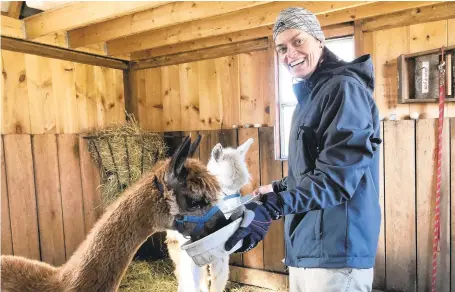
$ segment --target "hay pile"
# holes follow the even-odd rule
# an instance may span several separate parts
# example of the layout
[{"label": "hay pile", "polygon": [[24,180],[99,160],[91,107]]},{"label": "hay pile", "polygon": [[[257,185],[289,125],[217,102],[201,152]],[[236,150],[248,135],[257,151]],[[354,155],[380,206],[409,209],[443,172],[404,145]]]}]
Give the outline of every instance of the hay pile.
[{"label": "hay pile", "polygon": [[[159,260],[151,262],[141,261],[133,261],[128,268],[122,280],[119,288],[119,292],[170,292],[178,290],[178,283],[173,273],[174,267],[172,261],[168,259],[164,260]],[[241,285],[241,284],[229,282],[226,291],[229,292],[271,292],[272,290],[257,287]]]},{"label": "hay pile", "polygon": [[130,185],[138,180],[143,174],[151,169],[157,161],[165,158],[167,150],[166,144],[160,135],[155,133],[147,133],[141,129],[134,117],[130,116],[128,123],[114,123],[103,129],[90,134],[87,138],[89,143],[89,150],[102,171],[102,177],[101,192],[103,204],[108,205],[113,201]]}]

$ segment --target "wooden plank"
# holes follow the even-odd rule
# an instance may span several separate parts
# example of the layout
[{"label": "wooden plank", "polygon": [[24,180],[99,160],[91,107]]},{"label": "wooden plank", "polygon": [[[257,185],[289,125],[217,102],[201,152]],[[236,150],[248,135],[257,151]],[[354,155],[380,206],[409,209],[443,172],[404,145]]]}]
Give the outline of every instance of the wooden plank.
[{"label": "wooden plank", "polygon": [[97,116],[96,93],[95,82],[94,67],[89,65],[76,63],[74,65],[74,71],[76,98],[78,115],[78,124],[79,132],[89,132],[95,129],[97,125]]},{"label": "wooden plank", "polygon": [[52,84],[54,100],[54,104],[58,110],[56,113],[56,125],[57,133],[75,133],[79,132],[78,98],[76,94],[76,85],[74,67],[74,62],[62,61],[53,59],[51,60]]},{"label": "wooden plank", "polygon": [[162,86],[161,84],[162,93],[161,93],[163,101],[163,126],[165,131],[175,131],[180,130],[182,126],[181,122],[182,122],[180,103],[180,91],[179,74],[179,70],[178,65],[170,65],[172,66],[163,67],[161,68]]},{"label": "wooden plank", "polygon": [[414,121],[407,120],[405,121],[388,121],[384,123],[384,152],[385,200],[386,264],[386,268],[387,290],[416,291],[417,278],[416,271],[416,218],[415,205],[416,201],[415,186],[415,134]]},{"label": "wooden plank", "polygon": [[355,51],[355,56],[358,57],[362,56],[364,53],[364,48],[363,50],[364,42],[364,33],[362,30],[362,26],[360,21],[355,21],[354,29],[354,33]]},{"label": "wooden plank", "polygon": [[429,22],[447,19],[455,16],[455,2],[448,2],[440,3],[406,10],[390,14],[379,16],[372,18],[364,19],[362,22],[362,31],[374,31],[402,26],[412,25],[416,24]]},{"label": "wooden plank", "polygon": [[24,1],[10,1],[9,6],[8,13],[7,11],[7,16],[10,17],[17,19],[18,19],[21,13],[22,6],[24,3]]},{"label": "wooden plank", "polygon": [[69,32],[70,46],[73,48],[82,47],[87,45],[124,37],[140,33],[146,31],[154,30],[200,19],[210,17],[264,4],[269,1],[253,1],[211,2],[174,2],[154,8],[127,15],[103,22],[73,30]]},{"label": "wooden plank", "polygon": [[137,70],[165,66],[184,63],[210,59],[242,53],[264,50],[268,49],[268,42],[267,38],[263,38],[263,39],[247,41],[202,49],[196,51],[186,52],[176,54],[157,57],[131,62],[131,70]]},{"label": "wooden plank", "polygon": [[384,169],[384,143],[387,141],[384,141],[384,122],[381,122],[381,138],[383,141],[380,145],[380,154],[379,177],[379,199],[381,210],[381,223],[378,244],[376,257],[375,261],[374,272],[373,287],[381,290],[385,290],[386,284],[386,258],[385,225],[385,187],[384,180],[385,182]]},{"label": "wooden plank", "polygon": [[[282,163],[274,158],[274,127],[264,127],[259,129],[259,138],[258,142],[259,146],[260,176],[260,185],[266,185],[272,183],[273,180],[277,180],[282,178]],[[284,227],[284,220],[280,219],[273,222],[264,240],[264,269],[272,271],[283,272],[285,271],[285,267],[282,261],[285,256]]]},{"label": "wooden plank", "polygon": [[185,63],[179,65],[179,80],[180,86],[181,108],[181,115],[184,122],[182,122],[182,130],[191,130],[200,129],[200,113],[199,94],[198,79],[199,81],[198,72],[198,62],[193,62],[191,63]]},{"label": "wooden plank", "polygon": [[199,112],[200,122],[200,129],[221,129],[222,113],[223,111],[221,97],[221,90],[219,74],[216,68],[215,60],[211,59],[211,60],[198,61],[198,78],[199,98],[200,114]]},{"label": "wooden plank", "polygon": [[66,257],[69,258],[77,248],[80,243],[84,240],[85,236],[83,193],[82,189],[79,146],[79,140],[76,134],[62,134],[57,136],[58,150],[58,159],[60,183],[63,217],[64,233]]},{"label": "wooden plank", "polygon": [[30,126],[29,101],[27,87],[26,69],[25,65],[24,54],[7,51],[2,50],[2,76],[3,80],[2,105],[2,134],[9,134],[14,133],[18,134],[25,133],[30,133],[31,124]]},{"label": "wooden plank", "polygon": [[99,169],[93,161],[90,152],[89,153],[88,141],[81,136],[79,136],[79,145],[80,163],[81,179],[83,198],[84,214],[85,232],[87,235],[95,223],[100,217],[104,211],[102,205],[101,194],[99,188],[101,182]]},{"label": "wooden plank", "polygon": [[222,117],[221,128],[232,128],[233,125],[238,125],[240,117],[240,88],[239,55],[219,58],[215,60],[216,69],[220,82],[222,106]]},{"label": "wooden plank", "polygon": [[451,181],[450,186],[451,184],[451,244],[451,265],[450,263],[451,269],[451,292],[455,292],[455,269],[453,268],[455,265],[455,163],[453,163],[455,160],[455,119],[453,116],[450,120],[450,147],[451,147],[450,154],[451,167],[450,171]]},{"label": "wooden plank", "polygon": [[37,206],[35,194],[35,187],[33,161],[32,155],[31,140],[29,135],[3,135],[6,170],[6,178],[9,186],[8,191],[11,225],[12,240],[14,255],[40,260],[40,250],[38,234]]},{"label": "wooden plank", "polygon": [[[259,149],[259,134],[257,128],[240,128],[238,131],[238,135],[239,145],[243,144],[247,140],[250,138],[254,138],[254,143],[250,147],[246,155],[246,163],[249,171],[251,175],[251,179],[250,183],[246,186],[242,188],[241,193],[243,195],[252,193],[252,191],[258,188],[260,183],[260,172]],[[264,243],[262,240],[255,248],[243,254],[243,266],[258,269],[264,269]]]},{"label": "wooden plank", "polygon": [[246,268],[244,267],[230,266],[230,279],[231,281],[249,285],[256,286],[268,289],[272,289],[276,291],[288,291],[289,289],[288,276],[284,274],[276,273],[255,269]]},{"label": "wooden plank", "polygon": [[[113,40],[107,42],[108,51],[109,55],[121,54],[164,46],[204,38],[218,36],[243,30],[273,25],[279,12],[284,9],[296,4],[294,2],[278,1],[215,17],[207,18],[177,25],[162,29],[154,30],[141,33],[126,37]],[[369,2],[351,1],[345,1],[341,2],[308,2],[303,6],[317,16],[327,13],[352,7],[364,5]],[[352,21],[351,15],[347,14],[342,18],[337,18],[338,23]],[[320,21],[325,21],[323,16]]]},{"label": "wooden plank", "polygon": [[[416,159],[417,165],[416,170],[417,192],[416,210],[417,228],[417,291],[431,291],[433,237],[434,231],[435,200],[437,169],[435,156],[437,152],[437,141],[438,121],[435,119],[423,119],[416,122]],[[449,127],[445,126],[443,133],[443,152],[441,172],[441,196],[440,205],[441,215],[440,219],[441,225],[441,232],[440,251],[438,254],[437,271],[437,291],[450,291],[450,282],[446,280],[450,278],[450,164],[450,160]],[[447,126],[450,120],[447,119],[443,121]]]},{"label": "wooden plank", "polygon": [[184,52],[195,51],[202,49],[235,43],[267,37],[272,35],[272,31],[273,25],[272,25],[262,27],[238,31],[218,36],[210,37],[184,42],[177,43],[165,46],[157,47],[152,49],[148,49],[131,53],[131,60],[138,60],[167,55],[171,55]]},{"label": "wooden plank", "polygon": [[267,108],[270,108],[270,101],[268,95],[271,90],[269,87],[273,86],[269,80],[269,53],[266,51],[261,51],[248,54],[241,54],[240,59],[240,124],[243,125],[248,123],[253,124],[257,123],[264,124],[264,119],[267,115]]},{"label": "wooden plank", "polygon": [[[205,48],[229,44],[266,37],[271,37],[273,25],[269,25],[256,28],[237,31],[222,35],[183,42],[173,44],[131,53],[131,60],[137,60],[185,52],[194,51]],[[341,24],[339,25],[329,26],[323,29],[326,38],[331,38],[352,35],[354,30],[352,24]]]},{"label": "wooden plank", "polygon": [[107,5],[103,2],[86,2],[82,1],[69,4],[34,15],[25,19],[26,32],[29,39],[32,39],[58,31],[66,31],[111,19],[132,13],[166,4],[168,2],[154,1],[131,1],[116,3],[113,5]]},{"label": "wooden plank", "polygon": [[164,111],[162,83],[162,74],[161,68],[154,68],[152,69],[148,69],[143,71],[145,75],[145,84],[141,84],[141,88],[145,87],[145,100],[146,127],[147,130],[160,132],[164,130]]},{"label": "wooden plank", "polygon": [[62,201],[60,189],[57,146],[56,135],[53,134],[33,135],[33,153],[35,172],[36,192],[38,212],[40,243],[42,261],[58,266],[66,261],[65,248],[64,228],[62,214]]},{"label": "wooden plank", "polygon": [[54,133],[56,132],[56,116],[58,112],[58,105],[54,97],[53,84],[51,68],[51,59],[26,54],[25,56],[28,97],[29,97],[31,133],[35,134]]},{"label": "wooden plank", "polygon": [[127,61],[116,59],[109,57],[100,56],[88,53],[75,51],[64,48],[22,40],[5,36],[1,36],[1,46],[2,50],[5,50],[30,54],[56,59],[81,63],[111,68],[124,70],[129,68]]},{"label": "wooden plank", "polygon": [[3,144],[3,139],[0,135],[0,139],[1,171],[1,217],[1,254],[4,255],[8,254],[12,255],[13,253],[12,239],[11,226],[10,214],[9,201],[7,190],[6,172],[5,163],[4,149]]},{"label": "wooden plank", "polygon": [[368,4],[350,8],[339,11],[335,11],[331,13],[326,13],[323,18],[320,19],[321,26],[324,26],[342,23],[349,21],[362,19],[379,16],[409,9],[414,8],[421,7],[429,5],[439,3],[436,1],[407,1],[403,2],[383,1],[378,1],[373,3],[368,3]]},{"label": "wooden plank", "polygon": [[[7,16],[1,15],[1,35],[16,38],[23,39],[25,38],[24,27],[24,22],[21,20],[15,19]],[[2,50],[3,48],[3,42],[2,44]]]}]

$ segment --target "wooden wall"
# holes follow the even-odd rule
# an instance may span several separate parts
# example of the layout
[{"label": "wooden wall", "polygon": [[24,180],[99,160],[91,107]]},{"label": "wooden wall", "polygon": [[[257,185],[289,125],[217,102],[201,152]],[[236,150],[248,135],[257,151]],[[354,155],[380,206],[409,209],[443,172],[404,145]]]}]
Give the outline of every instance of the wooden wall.
[{"label": "wooden wall", "polygon": [[[447,20],[442,20],[402,26],[393,28],[367,32],[363,34],[363,53],[368,53],[372,55],[375,68],[375,98],[381,113],[385,117],[389,117],[390,114],[395,113],[399,119],[408,119],[411,112],[417,112],[421,114],[421,118],[438,118],[438,103],[424,104],[397,104],[397,67],[396,58],[401,54],[413,53],[428,50],[441,48],[443,46],[451,46],[455,45],[455,17]],[[445,109],[445,116],[455,117],[455,102],[447,102]]]},{"label": "wooden wall", "polygon": [[[267,50],[163,67],[136,71],[132,79],[132,92],[134,105],[137,109],[138,116],[141,126],[150,131],[181,131],[211,129],[230,129],[234,124],[241,125],[246,123],[273,126],[275,118],[275,72],[276,68],[273,47]],[[398,119],[409,119],[409,113],[420,112],[420,118],[436,118],[438,114],[438,103],[403,105],[397,103],[397,70],[396,59],[400,54],[417,52],[446,46],[455,45],[455,39],[453,32],[455,28],[455,18],[443,20],[365,32],[355,38],[360,45],[362,54],[371,54],[375,70],[375,89],[374,96],[382,116],[388,118],[390,114],[395,113]],[[445,116],[455,117],[455,102],[446,103]]]},{"label": "wooden wall", "polygon": [[91,129],[105,126],[111,122],[125,121],[125,110],[123,76],[123,71],[53,59],[9,51],[1,50],[2,87],[1,110],[1,134],[82,133]]},{"label": "wooden wall", "polygon": [[56,265],[64,263],[71,255],[99,217],[103,210],[99,206],[101,202],[100,195],[97,189],[100,183],[99,173],[88,152],[87,142],[77,134],[8,134],[3,136],[0,141],[1,151],[1,196],[2,214],[1,253],[18,255],[40,260]]},{"label": "wooden wall", "polygon": [[260,51],[193,62],[142,70],[133,72],[132,81],[132,94],[140,124],[144,129],[152,131],[178,131],[220,129],[232,128],[232,125],[260,123],[266,125],[273,125],[272,117],[274,104],[273,98],[274,84],[273,63],[268,50]]}]

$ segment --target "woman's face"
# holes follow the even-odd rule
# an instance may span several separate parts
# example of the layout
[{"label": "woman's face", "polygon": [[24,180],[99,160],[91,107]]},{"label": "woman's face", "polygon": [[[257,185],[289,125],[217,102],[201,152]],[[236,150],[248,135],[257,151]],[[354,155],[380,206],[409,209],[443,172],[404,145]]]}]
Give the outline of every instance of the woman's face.
[{"label": "woman's face", "polygon": [[302,30],[296,29],[288,29],[278,35],[275,40],[275,47],[278,54],[279,60],[289,71],[293,77],[305,79],[309,77],[314,71],[322,54],[322,46],[320,41]]}]

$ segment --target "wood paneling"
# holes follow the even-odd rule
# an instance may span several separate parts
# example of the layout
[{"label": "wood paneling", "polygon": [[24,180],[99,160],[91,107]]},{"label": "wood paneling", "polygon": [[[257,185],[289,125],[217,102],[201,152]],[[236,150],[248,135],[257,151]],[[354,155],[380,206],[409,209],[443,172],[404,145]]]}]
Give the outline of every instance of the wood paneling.
[{"label": "wood paneling", "polygon": [[[434,119],[427,119],[416,122],[416,134],[418,138],[416,141],[416,159],[417,163],[416,171],[417,193],[416,204],[417,234],[417,265],[418,269],[417,278],[418,291],[427,291],[431,290],[432,267],[432,256],[434,232],[435,201],[436,187],[437,168],[435,156],[437,152],[437,141],[438,121]],[[450,119],[444,121],[445,126],[443,132],[443,152],[441,172],[441,193],[440,206],[441,214],[440,218],[441,226],[441,234],[437,263],[438,276],[437,281],[438,285],[437,290],[450,292],[450,282],[446,280],[450,278],[450,165],[450,152],[449,135]]]},{"label": "wood paneling", "polygon": [[415,291],[417,282],[416,272],[416,212],[415,207],[416,203],[415,184],[415,144],[414,121],[402,121],[400,122],[386,122],[384,125],[384,149],[385,153],[384,158],[385,163],[384,168],[385,174],[385,215],[386,219],[385,223],[386,237],[386,289],[410,291]]},{"label": "wood paneling", "polygon": [[58,159],[62,207],[64,231],[66,258],[70,258],[73,253],[81,242],[85,239],[84,212],[81,177],[80,159],[79,144],[79,140],[76,134],[62,134],[57,137],[58,153]]},{"label": "wood paneling", "polygon": [[36,56],[2,50],[2,99],[2,134],[24,133],[31,134],[60,133],[75,133],[86,132],[105,126],[110,122],[125,122],[125,109],[123,79],[121,70],[111,69]]},{"label": "wood paneling", "polygon": [[13,253],[12,241],[11,226],[10,218],[9,201],[7,191],[6,173],[5,164],[4,150],[3,143],[3,139],[4,138],[0,137],[0,154],[1,162],[0,160],[1,168],[0,167],[1,175],[0,180],[1,188],[1,254],[8,254],[12,255]]},{"label": "wood paneling", "polygon": [[275,119],[271,116],[275,113],[271,109],[275,97],[273,57],[269,50],[242,54],[150,69],[140,70],[132,73],[133,77],[132,90],[135,114],[138,118],[141,127],[150,131],[188,131],[218,129],[230,129],[234,125],[249,123],[271,125]]},{"label": "wood paneling", "polygon": [[83,196],[84,215],[85,233],[88,234],[91,229],[103,212],[101,197],[100,191],[98,187],[101,183],[99,170],[97,168],[91,157],[88,146],[88,142],[83,137],[79,137],[79,151],[81,175],[82,192]]},{"label": "wood paneling", "polygon": [[31,137],[28,135],[8,135],[3,137],[5,157],[7,184],[8,182],[8,192],[12,238],[14,255],[17,255],[39,260],[41,259],[40,252],[38,228],[37,207],[35,192],[34,170],[32,156]]},{"label": "wood paneling", "polygon": [[[258,142],[259,146],[260,176],[260,185],[264,185],[271,184],[273,180],[278,180],[283,177],[282,168],[283,170],[282,162],[274,159],[274,132],[272,127],[259,128],[259,138]],[[265,238],[264,239],[264,270],[283,272],[285,271],[285,267],[282,261],[285,256],[285,244],[283,236],[284,232],[284,219],[279,219],[281,220],[273,221]]]},{"label": "wood paneling", "polygon": [[33,160],[35,176],[37,203],[41,254],[42,260],[53,265],[58,265],[62,264],[66,261],[65,248],[65,242],[63,226],[63,217],[58,164],[57,139],[55,135],[35,135],[33,138]]}]

